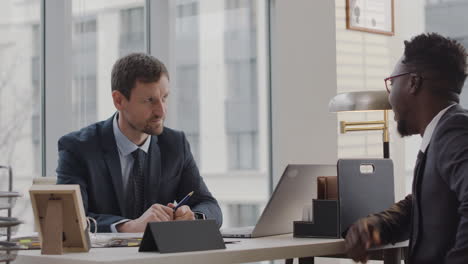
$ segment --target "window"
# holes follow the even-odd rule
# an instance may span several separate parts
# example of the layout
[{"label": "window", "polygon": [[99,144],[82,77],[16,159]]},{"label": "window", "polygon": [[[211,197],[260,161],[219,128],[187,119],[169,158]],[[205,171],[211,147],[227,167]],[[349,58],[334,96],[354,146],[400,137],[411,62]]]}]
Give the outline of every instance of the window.
[{"label": "window", "polygon": [[174,56],[176,81],[171,83],[172,90],[168,113],[168,126],[185,131],[202,176],[203,176],[208,186],[220,203],[224,214],[224,226],[254,225],[268,197],[268,128],[267,99],[268,95],[266,59],[267,47],[258,44],[266,43],[266,1],[233,0],[177,0],[175,6],[175,43]]},{"label": "window", "polygon": [[97,103],[96,99],[97,95],[96,91],[97,85],[97,72],[96,68],[97,64],[97,23],[95,17],[88,17],[84,18],[78,17],[73,24],[73,33],[72,43],[73,63],[72,102],[73,116],[77,117],[77,125],[85,124],[89,124],[97,120]]},{"label": "window", "polygon": [[198,166],[201,166],[200,153],[200,136],[199,126],[200,122],[199,103],[199,70],[198,65],[192,62],[194,64],[179,63],[176,68],[177,84],[178,93],[177,91],[177,98],[173,101],[177,101],[177,114],[179,122],[177,129],[183,130],[191,146],[191,150]]},{"label": "window", "polygon": [[235,227],[242,227],[254,225],[257,222],[259,214],[261,213],[259,205],[253,204],[230,204],[227,208],[227,214],[232,216],[224,221],[228,222],[224,224]]},{"label": "window", "polygon": [[[40,0],[30,1],[0,1],[0,8],[1,19],[0,36],[0,93],[0,164],[12,166],[14,178],[14,190],[20,192],[25,196],[18,201],[13,210],[13,215],[23,220],[25,224],[20,226],[20,231],[32,231],[33,227],[32,211],[29,206],[30,202],[26,195],[31,183],[33,177],[40,175],[41,167],[41,151],[40,146],[41,138],[40,121],[41,117],[40,98]],[[5,191],[9,188],[6,171],[0,171],[0,190]],[[6,210],[1,210],[1,214],[6,214]]]},{"label": "window", "polygon": [[225,19],[226,23],[226,31],[224,35],[225,60],[227,75],[227,98],[225,103],[226,113],[226,131],[228,135],[228,150],[229,168],[233,170],[246,170],[258,168],[258,139],[258,125],[257,70],[257,50],[256,5],[255,1],[226,0],[226,15]]},{"label": "window", "polygon": [[[185,132],[200,171],[212,193],[218,199],[224,214],[225,226],[254,224],[267,200],[269,192],[269,156],[267,29],[267,0],[243,1],[196,0],[158,1],[130,0],[112,1],[74,0],[69,3],[64,1],[57,9],[72,13],[65,17],[64,25],[70,22],[70,29],[62,27],[55,37],[70,55],[60,59],[64,73],[56,82],[65,85],[48,89],[47,100],[58,102],[49,108],[64,114],[46,125],[49,137],[51,131],[57,132],[45,140],[45,146],[47,171],[52,176],[56,167],[56,140],[65,133],[83,128],[95,122],[107,119],[116,111],[111,98],[111,69],[117,59],[131,52],[145,52],[149,50],[167,65],[171,78],[171,92],[166,126]],[[37,20],[32,27],[30,37],[41,38]],[[38,64],[38,53],[32,53],[28,62],[33,65]],[[39,87],[40,74],[30,80]],[[60,22],[64,17],[55,14],[53,22]],[[149,29],[145,28],[148,21],[156,20]],[[33,123],[39,125],[37,112]],[[58,98],[57,90],[65,97]],[[50,60],[46,66],[53,64],[54,60]],[[149,3],[149,10],[144,4]]]},{"label": "window", "polygon": [[41,134],[37,132],[41,130],[41,126],[40,119],[41,111],[40,96],[41,98],[40,81],[41,81],[40,74],[41,69],[40,62],[40,46],[41,41],[40,32],[40,28],[39,24],[32,24],[32,39],[31,46],[32,50],[31,63],[31,68],[32,96],[37,99],[33,106],[32,118],[31,123],[31,133],[33,141],[33,152],[36,158],[34,160],[34,167],[33,171],[37,172],[41,171],[41,153],[41,144],[40,146]]},{"label": "window", "polygon": [[132,52],[145,52],[144,0],[127,0],[118,2],[107,0],[97,2],[88,0],[74,0],[72,4],[73,27],[72,36],[72,67],[73,80],[72,85],[72,97],[74,129],[79,129],[95,122],[109,118],[115,110],[111,97],[111,84],[110,80],[112,66],[118,58]]},{"label": "window", "polygon": [[202,166],[200,147],[200,73],[199,62],[200,64],[199,35],[199,5],[198,1],[178,1],[176,4],[177,16],[175,22],[176,29],[175,36],[175,42],[176,48],[175,55],[176,73],[175,71],[176,81],[176,90],[170,104],[174,104],[173,108],[169,111],[175,111],[175,113],[168,113],[172,118],[177,120],[176,128],[184,131],[191,146],[192,153],[199,167]]},{"label": "window", "polygon": [[125,9],[120,11],[120,19],[121,31],[119,41],[119,53],[121,57],[129,53],[134,52],[145,52],[145,37],[144,14],[144,7],[137,7],[135,8]]},{"label": "window", "polygon": [[[468,0],[441,0],[435,1],[426,0],[425,11],[425,22],[426,32],[436,32],[456,40],[459,41],[468,51],[468,29],[464,26],[465,22],[466,12],[468,12]],[[468,109],[468,86],[465,81],[463,91],[460,97],[461,105]]]}]

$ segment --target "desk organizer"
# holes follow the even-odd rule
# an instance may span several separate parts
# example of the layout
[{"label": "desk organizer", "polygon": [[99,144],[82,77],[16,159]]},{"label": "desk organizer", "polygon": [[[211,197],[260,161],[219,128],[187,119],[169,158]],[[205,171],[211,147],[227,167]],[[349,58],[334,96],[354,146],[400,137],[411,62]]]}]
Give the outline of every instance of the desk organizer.
[{"label": "desk organizer", "polygon": [[293,229],[294,237],[303,237],[326,238],[339,238],[340,236],[339,229],[340,231],[339,220],[339,207],[338,200],[318,200],[314,199],[313,203],[314,221],[294,221],[293,225]]},{"label": "desk organizer", "polygon": [[4,169],[8,171],[8,192],[0,192],[0,210],[8,210],[8,217],[0,217],[0,262],[6,262],[7,264],[16,259],[17,250],[24,249],[16,243],[10,241],[13,233],[15,233],[18,227],[22,222],[17,219],[12,217],[12,209],[15,204],[17,198],[21,196],[18,192],[12,192],[13,179],[11,167],[5,166],[0,166],[0,169]]},{"label": "desk organizer", "polygon": [[295,237],[336,238],[344,237],[347,230],[355,221],[370,214],[380,212],[389,208],[394,202],[393,162],[389,159],[340,159],[337,164],[337,177],[320,177],[317,180],[317,195],[318,199],[313,200],[313,220],[309,222],[303,221],[295,221],[293,224],[293,233]]}]

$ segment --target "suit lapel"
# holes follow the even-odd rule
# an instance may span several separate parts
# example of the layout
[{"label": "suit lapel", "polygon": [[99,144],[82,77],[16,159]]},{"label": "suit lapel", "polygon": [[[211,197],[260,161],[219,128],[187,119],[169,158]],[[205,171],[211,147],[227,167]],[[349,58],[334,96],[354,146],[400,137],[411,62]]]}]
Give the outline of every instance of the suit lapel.
[{"label": "suit lapel", "polygon": [[[426,162],[427,156],[430,149],[430,143],[426,149],[425,153],[420,152],[418,155],[417,163],[415,167],[412,192],[413,196],[413,203],[411,223],[410,238],[409,249],[408,256],[411,263],[412,257],[417,246],[420,232],[421,224],[420,217],[421,219],[421,201],[422,183],[424,179],[424,169]],[[439,122],[433,132],[433,137],[438,134],[437,132],[441,125],[444,121],[455,113],[463,112],[463,107],[462,109],[458,103],[457,105],[453,106],[440,118]]]},{"label": "suit lapel", "polygon": [[148,176],[146,182],[148,187],[145,191],[145,201],[149,201],[150,203],[148,206],[157,202],[159,195],[159,188],[162,170],[161,169],[161,153],[157,136],[152,136],[151,141],[149,152],[148,163]]},{"label": "suit lapel", "polygon": [[114,190],[119,206],[122,216],[125,211],[124,194],[123,189],[123,184],[120,160],[114,135],[113,130],[113,119],[115,115],[112,116],[112,117],[105,121],[101,137],[104,151],[104,158],[111,177]]}]

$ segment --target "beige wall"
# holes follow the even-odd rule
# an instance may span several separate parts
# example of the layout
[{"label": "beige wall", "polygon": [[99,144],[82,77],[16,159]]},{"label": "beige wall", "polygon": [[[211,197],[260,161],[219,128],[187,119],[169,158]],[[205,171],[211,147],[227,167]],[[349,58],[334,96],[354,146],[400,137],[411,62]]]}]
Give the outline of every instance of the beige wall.
[{"label": "beige wall", "polygon": [[[394,65],[403,52],[403,41],[424,31],[424,0],[404,1],[395,0],[395,35],[391,36],[355,31],[346,29],[345,18],[345,0],[336,0],[336,30],[337,84],[337,93],[364,90],[385,90],[383,79],[391,74]],[[393,113],[390,113],[390,155],[394,162],[395,172],[395,194],[396,200],[402,199],[409,189],[407,180],[411,175],[420,140],[416,137],[409,139],[401,139],[397,133],[395,123],[393,119]],[[378,132],[357,132],[344,134],[338,134],[338,158],[361,157],[382,157],[382,134]],[[383,120],[383,113],[379,112],[371,113],[338,113],[338,119],[348,121]]]}]

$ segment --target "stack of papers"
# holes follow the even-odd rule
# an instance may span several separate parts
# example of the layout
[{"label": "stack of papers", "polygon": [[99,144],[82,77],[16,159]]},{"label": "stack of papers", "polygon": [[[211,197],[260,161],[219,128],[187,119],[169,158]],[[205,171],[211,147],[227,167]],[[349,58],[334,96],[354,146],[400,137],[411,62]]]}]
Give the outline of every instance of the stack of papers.
[{"label": "stack of papers", "polygon": [[[91,242],[93,248],[112,247],[138,247],[140,244],[142,239],[143,233],[98,233],[94,234],[90,234],[90,238]],[[22,246],[26,249],[40,249],[40,242],[37,232],[27,234],[23,234],[12,237],[11,241],[16,243]]]},{"label": "stack of papers", "polygon": [[97,233],[95,234],[90,234],[91,243],[93,248],[100,247],[138,247],[140,244],[142,239],[143,233]]}]

